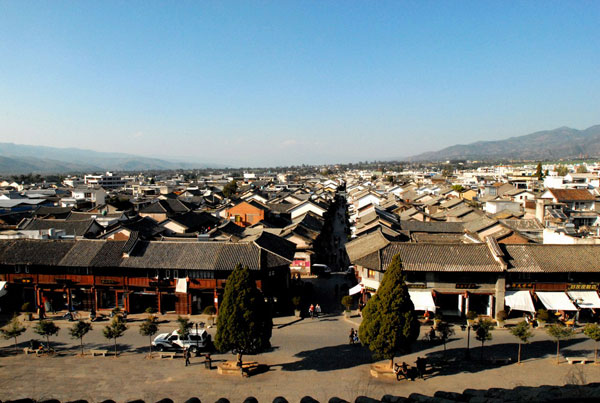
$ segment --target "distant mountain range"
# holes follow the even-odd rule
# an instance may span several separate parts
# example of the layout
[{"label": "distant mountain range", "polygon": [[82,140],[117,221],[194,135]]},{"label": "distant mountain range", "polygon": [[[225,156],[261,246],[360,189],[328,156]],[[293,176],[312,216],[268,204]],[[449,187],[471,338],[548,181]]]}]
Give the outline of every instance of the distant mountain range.
[{"label": "distant mountain range", "polygon": [[99,152],[74,148],[60,148],[40,146],[22,145],[11,143],[0,143],[0,173],[7,174],[40,173],[38,174],[77,172],[95,172],[111,170],[120,171],[158,170],[207,168],[207,164],[188,162],[180,162],[139,156],[121,153]]},{"label": "distant mountain range", "polygon": [[434,152],[427,152],[406,159],[414,162],[425,161],[469,160],[488,161],[511,160],[546,160],[569,159],[585,157],[600,157],[600,125],[595,125],[584,130],[562,127],[552,130],[541,131],[526,135],[497,141],[481,141],[466,145],[456,145]]}]

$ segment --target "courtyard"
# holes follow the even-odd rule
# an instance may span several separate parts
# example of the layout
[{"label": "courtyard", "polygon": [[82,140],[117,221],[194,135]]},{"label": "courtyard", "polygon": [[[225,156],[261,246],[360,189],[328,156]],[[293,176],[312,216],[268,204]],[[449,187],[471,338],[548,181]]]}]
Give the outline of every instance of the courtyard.
[{"label": "courtyard", "polygon": [[[220,375],[214,367],[223,361],[235,359],[232,354],[213,354],[213,370],[205,369],[203,357],[192,357],[191,366],[185,367],[183,358],[167,359],[147,359],[149,339],[138,334],[139,319],[134,318],[124,336],[118,340],[119,357],[79,356],[79,341],[69,338],[68,329],[73,323],[57,321],[62,331],[50,340],[57,353],[53,356],[24,355],[22,349],[30,338],[41,339],[30,329],[19,338],[19,353],[13,354],[12,340],[1,341],[0,384],[2,400],[30,397],[40,400],[54,398],[64,401],[79,399],[94,401],[109,399],[124,401],[139,399],[154,401],[167,397],[179,402],[195,396],[204,401],[215,401],[222,396],[236,402],[253,395],[260,401],[271,401],[279,395],[291,401],[299,401],[302,396],[309,395],[322,402],[334,396],[351,401],[358,395],[380,398],[386,394],[405,396],[415,392],[431,396],[437,390],[462,392],[466,388],[482,389],[495,387],[510,388],[521,386],[579,384],[600,381],[600,372],[595,364],[568,365],[564,357],[584,355],[593,357],[594,343],[580,333],[573,339],[561,342],[561,365],[555,363],[556,345],[542,329],[536,329],[531,343],[523,347],[523,364],[516,364],[517,340],[505,329],[493,330],[493,340],[485,344],[483,357],[487,360],[491,358],[512,358],[513,362],[503,365],[479,362],[481,346],[470,333],[471,361],[464,360],[467,343],[467,332],[455,326],[456,333],[447,345],[446,360],[448,364],[425,377],[414,381],[374,378],[368,374],[373,361],[366,347],[348,344],[348,333],[358,325],[359,318],[348,319],[333,313],[316,319],[289,317],[275,317],[271,350],[257,356],[245,356],[244,361],[256,361],[266,365],[267,370],[247,378],[236,375]],[[422,326],[420,339],[413,347],[412,353],[396,358],[396,362],[404,361],[413,366],[417,356],[426,357],[432,362],[439,362],[443,354],[443,345],[430,344],[421,340],[430,327]],[[102,329],[107,322],[94,323],[94,328],[84,339],[86,350],[97,348],[112,350],[112,341],[102,337]],[[162,319],[159,332],[173,331],[176,327],[175,321]],[[214,337],[216,329],[211,327],[208,332]]]}]

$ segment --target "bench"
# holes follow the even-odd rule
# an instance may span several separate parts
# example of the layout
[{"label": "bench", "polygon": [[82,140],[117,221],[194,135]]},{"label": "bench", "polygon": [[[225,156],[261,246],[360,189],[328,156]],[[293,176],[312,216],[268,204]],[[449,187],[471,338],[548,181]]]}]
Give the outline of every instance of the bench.
[{"label": "bench", "polygon": [[159,352],[159,358],[168,358],[172,359],[175,358],[176,353],[174,352]]},{"label": "bench", "polygon": [[97,355],[101,355],[105,357],[108,352],[108,350],[94,349],[96,350],[90,350],[90,352],[93,357]]},{"label": "bench", "polygon": [[41,349],[32,349],[28,347],[25,347],[23,350],[26,355],[35,353],[37,357],[38,356],[39,356],[45,352]]},{"label": "bench", "polygon": [[579,363],[583,364],[595,362],[593,361],[595,360],[584,357],[566,357],[567,363],[573,365],[571,364]]}]

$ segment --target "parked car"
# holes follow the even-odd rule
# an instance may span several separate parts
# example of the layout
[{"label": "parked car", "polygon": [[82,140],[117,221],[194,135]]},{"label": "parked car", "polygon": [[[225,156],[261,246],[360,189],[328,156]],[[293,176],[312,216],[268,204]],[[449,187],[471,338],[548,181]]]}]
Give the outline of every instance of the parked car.
[{"label": "parked car", "polygon": [[200,350],[206,350],[211,348],[211,337],[205,329],[200,329],[196,332],[193,328],[188,335],[183,338],[176,329],[170,333],[164,333],[157,335],[152,342],[152,346],[156,347],[159,351],[172,350],[180,350],[187,346],[193,354]]}]

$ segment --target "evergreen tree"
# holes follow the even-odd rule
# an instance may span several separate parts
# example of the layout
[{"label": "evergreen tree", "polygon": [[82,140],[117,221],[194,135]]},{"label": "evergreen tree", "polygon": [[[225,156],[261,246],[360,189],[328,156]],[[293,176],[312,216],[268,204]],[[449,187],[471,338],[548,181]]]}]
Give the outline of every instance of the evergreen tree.
[{"label": "evergreen tree", "polygon": [[110,324],[106,326],[103,330],[103,334],[105,338],[114,340],[115,356],[117,358],[117,344],[116,342],[117,338],[121,337],[127,329],[127,325],[124,322],[123,318],[119,314],[112,319]]},{"label": "evergreen tree", "polygon": [[158,328],[157,321],[156,317],[150,314],[147,319],[140,325],[139,332],[142,336],[148,336],[149,338],[150,353],[150,357],[152,357],[152,337],[158,332]]},{"label": "evergreen tree", "polygon": [[588,323],[584,328],[583,333],[588,337],[594,341],[595,341],[595,362],[597,362],[598,343],[600,340],[600,327],[598,324],[592,323]]},{"label": "evergreen tree", "polygon": [[219,311],[215,341],[216,348],[221,351],[231,351],[237,355],[238,366],[242,366],[242,355],[247,354],[256,354],[270,347],[270,340],[272,332],[272,319],[261,292],[256,287],[255,282],[251,278],[249,269],[238,264],[227,280],[222,303]]},{"label": "evergreen tree", "polygon": [[237,181],[233,180],[232,180],[223,187],[223,195],[228,198],[230,198],[236,194],[237,192]]},{"label": "evergreen tree", "polygon": [[14,339],[15,345],[15,353],[17,350],[17,339],[20,335],[26,331],[26,329],[21,323],[16,315],[14,315],[10,322],[1,329],[2,336],[5,340]]},{"label": "evergreen tree", "polygon": [[521,361],[521,352],[523,343],[528,343],[529,339],[533,337],[533,333],[530,328],[530,325],[525,321],[521,321],[514,327],[509,330],[511,334],[519,339],[518,356],[518,363],[522,362]]},{"label": "evergreen tree", "polygon": [[79,320],[74,324],[72,328],[69,329],[70,334],[73,339],[80,339],[81,349],[81,354],[83,357],[84,353],[83,342],[83,338],[92,328],[92,324]]},{"label": "evergreen tree", "polygon": [[543,177],[542,165],[541,162],[539,162],[536,168],[536,172],[535,172],[534,176],[538,178],[538,180],[541,180]]},{"label": "evergreen tree", "polygon": [[50,336],[57,335],[59,332],[60,328],[51,321],[47,320],[40,320],[34,328],[34,332],[41,336],[46,337],[47,343],[47,348],[50,349],[49,338]]},{"label": "evergreen tree", "polygon": [[410,345],[418,338],[419,330],[419,323],[405,283],[405,278],[402,271],[402,263],[400,257],[396,255],[386,270],[377,293],[369,300],[363,311],[363,320],[359,328],[359,337],[362,343],[368,346],[376,358],[390,359],[390,368],[393,368],[393,359],[397,353],[410,351]]},{"label": "evergreen tree", "polygon": [[557,354],[556,352],[557,365],[559,362],[559,358],[560,340],[564,340],[569,339],[573,337],[574,333],[573,329],[565,326],[561,324],[553,324],[546,329],[547,333],[553,338],[554,338],[557,344]]}]

